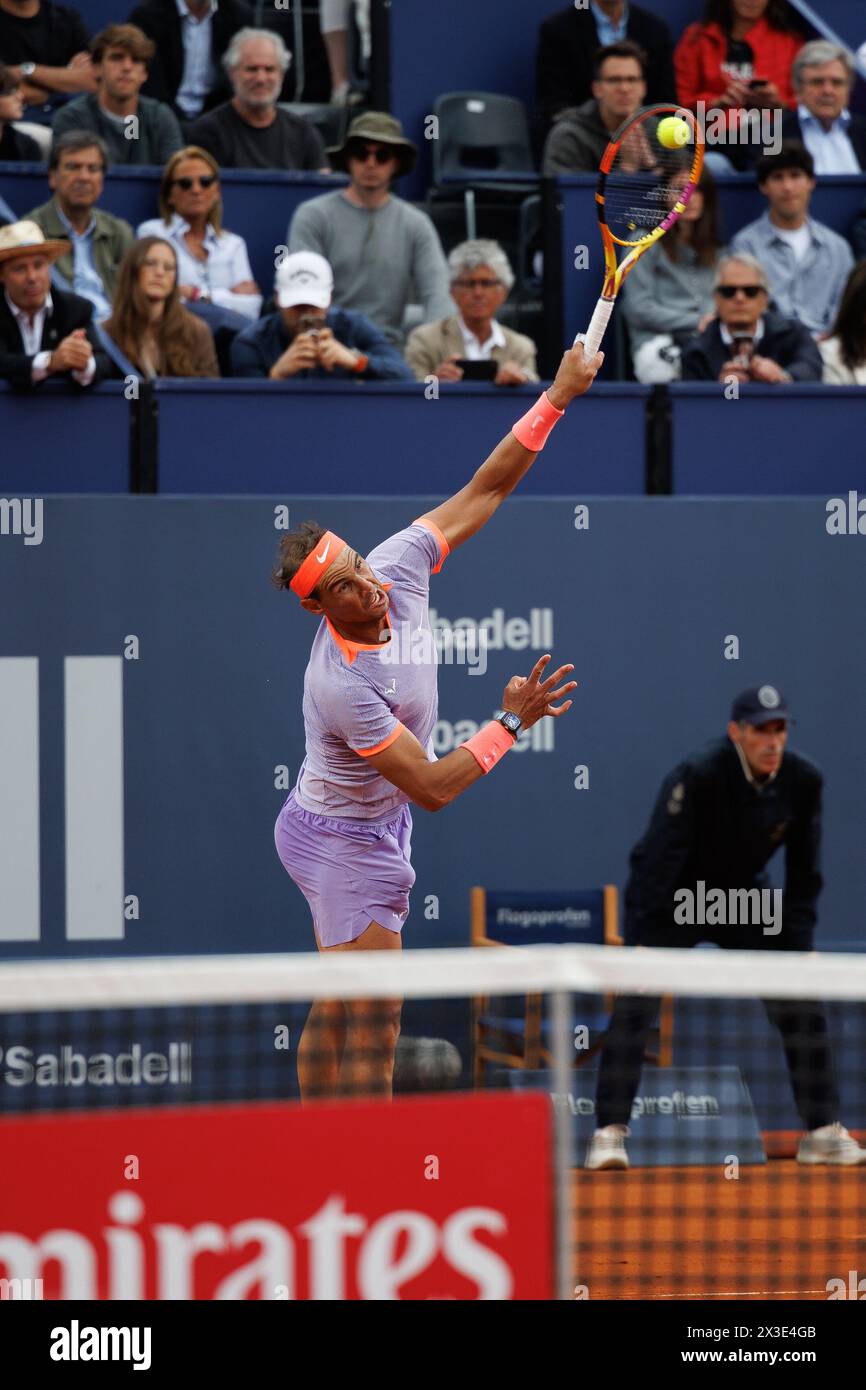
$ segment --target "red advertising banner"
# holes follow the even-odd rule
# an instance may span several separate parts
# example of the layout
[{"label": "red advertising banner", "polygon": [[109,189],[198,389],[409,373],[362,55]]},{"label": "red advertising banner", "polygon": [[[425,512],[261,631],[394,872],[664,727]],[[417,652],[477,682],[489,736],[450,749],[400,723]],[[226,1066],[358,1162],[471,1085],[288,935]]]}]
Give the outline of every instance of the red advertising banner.
[{"label": "red advertising banner", "polygon": [[267,1299],[271,1300],[544,1299],[552,1296],[552,1203],[549,1100],[545,1094],[492,1095],[333,1105],[251,1105],[16,1118],[0,1120],[0,1285],[0,1293],[39,1287],[45,1299]]}]

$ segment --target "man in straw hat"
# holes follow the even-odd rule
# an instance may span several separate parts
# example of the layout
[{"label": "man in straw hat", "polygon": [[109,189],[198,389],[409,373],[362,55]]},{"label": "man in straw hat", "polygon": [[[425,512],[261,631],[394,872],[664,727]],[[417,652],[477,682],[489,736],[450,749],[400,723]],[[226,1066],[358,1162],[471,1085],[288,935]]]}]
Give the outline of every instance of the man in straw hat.
[{"label": "man in straw hat", "polygon": [[0,228],[0,377],[19,387],[30,387],[56,375],[86,388],[108,373],[108,361],[98,349],[91,322],[93,309],[88,299],[51,287],[51,264],[71,249],[68,240],[47,240],[39,227],[31,221],[18,221]]},{"label": "man in straw hat", "polygon": [[375,322],[392,342],[402,344],[404,314],[409,301],[422,303],[424,323],[454,314],[446,262],[436,230],[428,216],[391,192],[392,181],[414,169],[418,148],[403,136],[401,124],[387,113],[368,112],[352,121],[342,146],[328,151],[333,170],[349,172],[350,186],[300,204],[288,232],[289,251],[314,251],[326,258],[334,272],[334,298],[343,308],[359,311]]}]

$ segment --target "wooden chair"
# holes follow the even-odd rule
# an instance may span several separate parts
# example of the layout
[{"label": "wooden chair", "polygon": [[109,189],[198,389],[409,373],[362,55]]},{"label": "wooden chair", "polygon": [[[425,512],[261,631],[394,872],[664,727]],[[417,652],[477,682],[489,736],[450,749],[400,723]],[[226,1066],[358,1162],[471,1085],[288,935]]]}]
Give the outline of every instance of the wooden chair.
[{"label": "wooden chair", "polygon": [[[624,943],[618,929],[618,890],[613,884],[599,889],[555,892],[495,891],[476,886],[470,892],[471,945],[511,949],[542,944],[599,944],[621,947]],[[472,1001],[473,1080],[476,1087],[483,1086],[488,1065],[533,1071],[554,1064],[549,1042],[551,1023],[545,1016],[542,995],[527,995],[521,1000],[492,1000],[484,995]],[[603,1001],[593,996],[577,996],[575,1016],[589,1031],[589,1046],[575,1050],[575,1068],[584,1065],[599,1052],[614,1002],[610,994]],[[673,1002],[667,996],[661,1003],[657,1050],[647,1053],[647,1060],[664,1067],[672,1064]]]}]

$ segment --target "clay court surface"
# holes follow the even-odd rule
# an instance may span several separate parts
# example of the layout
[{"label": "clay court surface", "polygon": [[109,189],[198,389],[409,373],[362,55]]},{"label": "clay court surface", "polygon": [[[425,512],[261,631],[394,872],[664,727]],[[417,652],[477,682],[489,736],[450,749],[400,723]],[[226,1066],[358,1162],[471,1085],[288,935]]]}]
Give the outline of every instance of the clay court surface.
[{"label": "clay court surface", "polygon": [[762,1166],[740,1167],[738,1179],[726,1178],[723,1169],[702,1167],[645,1169],[575,1174],[575,1285],[586,1285],[590,1299],[804,1299],[827,1300],[827,1280],[840,1277],[848,1288],[849,1270],[866,1279],[866,1168],[803,1167],[791,1159],[775,1159]]}]

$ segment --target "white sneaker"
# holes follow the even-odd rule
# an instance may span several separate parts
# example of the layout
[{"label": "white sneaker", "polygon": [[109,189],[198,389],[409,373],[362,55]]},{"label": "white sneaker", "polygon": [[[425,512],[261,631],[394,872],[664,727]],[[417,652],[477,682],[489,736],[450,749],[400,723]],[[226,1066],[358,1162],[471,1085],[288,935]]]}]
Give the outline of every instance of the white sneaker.
[{"label": "white sneaker", "polygon": [[821,1164],[851,1166],[866,1163],[866,1148],[862,1148],[841,1123],[836,1122],[811,1131],[804,1136],[799,1146],[797,1157],[799,1163],[813,1165]]},{"label": "white sneaker", "polygon": [[595,1131],[588,1146],[584,1167],[591,1170],[612,1169],[628,1169],[629,1163],[624,1141],[629,1132],[628,1127],[621,1124],[612,1124]]}]

